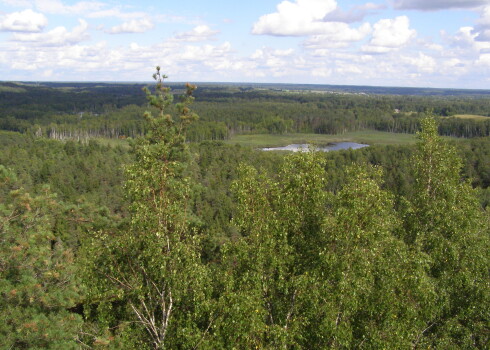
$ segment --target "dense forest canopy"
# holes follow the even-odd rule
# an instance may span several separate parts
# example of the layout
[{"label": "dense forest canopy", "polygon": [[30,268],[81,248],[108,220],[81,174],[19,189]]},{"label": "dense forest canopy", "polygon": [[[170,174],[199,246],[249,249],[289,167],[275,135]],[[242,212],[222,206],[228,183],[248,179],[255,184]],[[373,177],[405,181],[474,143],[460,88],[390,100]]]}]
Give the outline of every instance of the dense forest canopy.
[{"label": "dense forest canopy", "polygon": [[[258,86],[209,84],[196,90],[192,84],[170,91],[159,68],[155,74],[156,84],[141,92],[143,84],[79,83],[0,84],[0,307],[0,341],[6,349],[135,349],[331,349],[365,348],[369,349],[488,348],[490,340],[490,210],[490,100],[484,91],[458,91],[394,89],[390,92],[363,87]],[[321,134],[334,134],[357,130],[379,130],[397,133],[418,133],[417,145],[377,145],[357,150],[294,153],[265,152],[232,143],[233,135],[247,133],[275,134],[311,132]],[[448,142],[438,134],[460,137]]]},{"label": "dense forest canopy", "polygon": [[[429,112],[439,117],[439,134],[461,137],[490,136],[490,119],[484,118],[490,115],[490,98],[486,90],[391,89],[394,94],[386,95],[386,89],[365,87],[353,87],[345,88],[325,86],[254,85],[250,86],[208,84],[196,91],[197,102],[193,107],[202,118],[189,129],[188,139],[194,141],[209,139],[224,140],[237,133],[267,133],[312,132],[322,134],[332,134],[369,129],[394,132],[413,133],[420,129],[420,120]],[[71,138],[82,139],[101,136],[114,138],[141,136],[145,134],[145,125],[140,117],[147,107],[141,90],[145,84],[73,83],[45,83],[41,85],[10,83],[1,83],[0,88],[0,129],[32,133],[59,139]],[[454,118],[458,115],[475,115],[481,118]],[[184,91],[180,87],[173,92],[177,95]]]}]

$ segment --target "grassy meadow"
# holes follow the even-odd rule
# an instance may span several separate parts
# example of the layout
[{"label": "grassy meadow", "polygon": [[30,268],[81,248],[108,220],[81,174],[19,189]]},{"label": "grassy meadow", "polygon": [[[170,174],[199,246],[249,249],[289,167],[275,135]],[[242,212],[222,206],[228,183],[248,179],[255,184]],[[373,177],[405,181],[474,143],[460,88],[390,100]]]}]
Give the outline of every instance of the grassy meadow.
[{"label": "grassy meadow", "polygon": [[462,119],[466,119],[481,120],[489,119],[490,117],[480,115],[466,114],[458,114],[454,115],[454,117]]},{"label": "grassy meadow", "polygon": [[281,135],[259,134],[235,135],[228,140],[227,143],[238,144],[255,147],[276,147],[285,146],[291,144],[303,144],[305,143],[319,145],[325,145],[330,143],[343,142],[354,142],[372,145],[379,144],[383,145],[404,144],[412,144],[416,142],[416,135],[410,134],[383,132],[379,131],[365,130],[367,131],[346,132],[348,133],[333,135],[317,134],[297,133],[285,134]]}]

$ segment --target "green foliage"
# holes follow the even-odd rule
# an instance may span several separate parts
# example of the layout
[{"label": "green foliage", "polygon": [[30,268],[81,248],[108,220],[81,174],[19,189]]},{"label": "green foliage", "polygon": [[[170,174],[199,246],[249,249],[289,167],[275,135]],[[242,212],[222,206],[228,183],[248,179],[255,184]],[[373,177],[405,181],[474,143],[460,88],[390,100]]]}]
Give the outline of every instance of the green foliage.
[{"label": "green foliage", "polygon": [[[207,139],[226,139],[234,134],[257,133],[281,134],[288,132],[327,134],[342,134],[355,131],[372,130],[413,134],[420,128],[420,121],[425,115],[427,110],[433,110],[440,118],[439,132],[444,135],[462,137],[479,137],[488,136],[490,132],[490,120],[488,116],[489,98],[484,93],[451,91],[452,96],[436,96],[439,92],[424,96],[408,95],[421,93],[416,90],[357,88],[341,88],[342,93],[332,93],[330,86],[313,92],[310,86],[293,86],[294,91],[284,90],[285,86],[242,87],[221,85],[207,85],[199,91],[199,100],[194,107],[201,117],[202,121],[192,124],[188,138],[193,141],[201,141]],[[86,141],[91,138],[104,137],[112,139],[143,136],[146,132],[145,126],[140,117],[144,102],[140,92],[141,84],[63,83],[45,83],[39,86],[23,84],[20,88],[24,93],[18,93],[19,85],[4,82],[0,87],[0,129],[14,131],[63,140],[70,139]],[[465,119],[447,116],[458,115],[481,115],[479,119]],[[369,91],[369,95],[356,93]],[[402,93],[397,97],[393,92]]]},{"label": "green foliage", "polygon": [[354,166],[348,170],[346,182],[335,198],[332,216],[326,218],[325,225],[326,244],[322,252],[322,268],[320,273],[323,279],[324,301],[321,309],[326,319],[316,323],[315,329],[328,326],[324,334],[314,331],[319,339],[324,339],[330,348],[350,348],[363,347],[375,349],[380,348],[410,348],[418,330],[423,326],[424,317],[431,314],[430,301],[435,297],[430,283],[424,276],[424,261],[423,257],[410,251],[395,235],[401,225],[394,209],[393,199],[390,193],[381,189],[381,169]]},{"label": "green foliage", "polygon": [[0,140],[6,143],[0,145],[0,163],[14,171],[25,189],[30,193],[37,193],[47,183],[57,194],[61,201],[74,204],[91,203],[99,207],[107,207],[110,212],[124,215],[126,208],[122,189],[123,175],[122,166],[130,161],[132,157],[128,150],[121,147],[109,147],[92,140],[85,144],[71,140],[63,142],[41,138],[33,138],[26,135],[15,134],[15,139],[12,132],[11,138],[0,135]]},{"label": "green foliage", "polygon": [[410,202],[399,198],[401,212],[396,212],[394,196],[382,187],[382,170],[357,165],[348,169],[337,194],[326,193],[323,155],[318,153],[296,154],[288,156],[276,180],[248,166],[242,166],[240,176],[233,188],[238,200],[234,221],[241,235],[223,248],[224,279],[222,285],[223,320],[217,327],[215,335],[239,347],[278,348],[415,348],[421,346],[449,347],[454,346],[483,348],[488,339],[488,227],[473,190],[458,177],[461,164],[453,149],[440,139],[434,119],[423,120],[419,150],[414,158],[416,187]]},{"label": "green foliage", "polygon": [[488,317],[490,301],[488,273],[487,269],[490,263],[489,248],[489,230],[488,219],[484,215],[478,202],[476,191],[472,189],[469,183],[461,180],[462,163],[454,148],[445,144],[437,134],[437,125],[433,118],[424,119],[418,150],[414,157],[414,162],[416,185],[411,207],[406,211],[407,233],[407,241],[418,250],[428,255],[429,261],[427,273],[434,281],[438,295],[438,314],[427,325],[430,329],[427,343],[436,346],[446,347],[450,346],[481,347],[488,342]]},{"label": "green foliage", "polygon": [[0,287],[0,306],[2,310],[0,324],[0,337],[5,348],[14,348],[73,349],[77,348],[77,333],[81,326],[81,317],[69,311],[80,299],[80,291],[77,283],[73,251],[67,248],[62,240],[54,234],[56,213],[62,212],[62,206],[46,187],[41,195],[32,196],[21,188],[17,188],[14,175],[0,165],[0,186],[9,188],[9,192],[0,202]]},{"label": "green foliage", "polygon": [[291,130],[293,125],[293,121],[289,119],[290,120],[285,120],[278,116],[274,116],[276,117],[267,117],[263,122],[259,124],[258,128],[264,128],[265,131],[269,134],[282,134],[286,133],[290,130]]},{"label": "green foliage", "polygon": [[[33,131],[32,136],[0,131],[0,270],[1,344],[7,348],[71,348],[150,349],[154,348],[235,349],[345,349],[488,348],[489,337],[489,213],[482,211],[477,194],[484,205],[488,200],[490,142],[483,138],[448,144],[436,133],[475,135],[485,131],[486,119],[475,125],[472,121],[420,119],[426,107],[433,106],[439,115],[475,108],[483,111],[488,99],[464,100],[307,93],[207,88],[197,106],[202,120],[190,109],[194,87],[189,85],[177,105],[157,67],[155,91],[146,90],[150,110],[140,122],[143,107],[132,105],[119,109],[131,99],[130,88],[120,90],[104,85],[99,91],[116,95],[112,105],[99,104],[108,96],[98,96],[90,113],[72,114],[88,106],[76,87],[57,92],[74,99],[71,114],[48,115],[50,111],[62,111],[49,87],[41,91],[26,85],[23,97],[45,97],[47,106],[23,106],[14,119],[0,115],[0,127]],[[373,146],[360,150],[279,154],[211,140],[193,145],[188,140],[223,139],[236,132],[280,133],[291,130],[342,133],[342,137],[381,137],[373,131],[346,131],[371,129],[412,132],[421,124],[423,128],[416,146]],[[138,140],[111,140],[127,147],[110,147],[84,138],[93,136],[132,137],[147,134]],[[288,142],[289,134],[252,139],[258,142]],[[126,183],[121,187],[123,165],[126,169]],[[46,183],[58,193],[59,198],[49,192]],[[464,155],[464,161],[456,154],[456,146]],[[392,144],[394,133],[383,141]],[[66,140],[46,140],[42,135]],[[0,101],[10,107],[8,98]]]},{"label": "green foliage", "polygon": [[225,274],[231,276],[222,303],[234,306],[225,312],[223,324],[234,329],[222,327],[220,335],[232,334],[240,347],[276,348],[281,347],[316,348],[320,347],[337,348],[368,347],[409,348],[418,331],[424,327],[423,316],[431,315],[430,303],[434,296],[432,285],[424,276],[423,259],[414,255],[394,234],[400,227],[390,195],[379,187],[381,172],[357,167],[350,169],[346,185],[335,197],[325,192],[324,161],[320,153],[302,153],[288,156],[277,182],[273,182],[250,167],[242,167],[241,177],[233,188],[239,199],[235,221],[243,237],[226,247],[223,260],[230,270]]},{"label": "green foliage", "polygon": [[208,281],[205,267],[200,261],[200,238],[197,234],[196,222],[189,207],[192,186],[186,173],[190,160],[190,156],[183,134],[186,125],[197,117],[188,107],[192,100],[191,94],[195,87],[187,84],[187,93],[175,107],[180,120],[175,121],[169,110],[172,104],[172,98],[162,81],[165,76],[161,76],[158,68],[154,76],[157,82],[155,95],[147,91],[149,104],[157,109],[158,114],[154,117],[150,111],[144,115],[148,122],[148,135],[135,145],[136,162],[127,168],[127,179],[125,187],[130,203],[131,223],[118,232],[95,232],[85,249],[89,264],[86,269],[86,277],[90,290],[89,297],[92,303],[99,303],[99,319],[104,320],[109,327],[118,327],[116,342],[123,341],[130,335],[143,343],[156,349],[195,345],[199,343],[204,335],[199,328],[200,322],[206,322]]}]

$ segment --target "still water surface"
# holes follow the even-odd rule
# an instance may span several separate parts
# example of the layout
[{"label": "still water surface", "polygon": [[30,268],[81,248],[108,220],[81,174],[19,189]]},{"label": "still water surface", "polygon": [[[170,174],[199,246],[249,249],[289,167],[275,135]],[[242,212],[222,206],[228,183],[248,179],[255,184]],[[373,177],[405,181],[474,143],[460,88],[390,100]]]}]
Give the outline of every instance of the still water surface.
[{"label": "still water surface", "polygon": [[[357,149],[370,146],[366,144],[361,144],[353,142],[340,142],[338,143],[333,143],[326,146],[316,148],[317,150],[326,152],[330,151],[350,149]],[[285,146],[281,147],[261,148],[261,150],[266,151],[278,151],[280,150],[297,152],[302,150],[303,152],[308,150],[310,145],[308,144],[292,144]]]}]

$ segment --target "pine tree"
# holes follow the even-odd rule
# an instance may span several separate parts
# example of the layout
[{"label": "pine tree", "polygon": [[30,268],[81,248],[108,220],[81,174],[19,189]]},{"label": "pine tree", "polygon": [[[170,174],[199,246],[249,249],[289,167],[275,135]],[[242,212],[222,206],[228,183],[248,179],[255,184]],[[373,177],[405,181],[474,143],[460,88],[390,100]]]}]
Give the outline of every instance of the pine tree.
[{"label": "pine tree", "polygon": [[[138,142],[135,148],[136,162],[127,168],[127,179],[125,187],[130,203],[131,223],[117,232],[100,232],[95,234],[85,253],[93,257],[85,272],[91,289],[90,296],[93,303],[100,302],[101,319],[105,319],[108,327],[115,325],[120,328],[119,337],[125,346],[150,346],[156,349],[196,346],[206,334],[206,306],[208,283],[206,269],[200,260],[200,240],[191,209],[192,184],[187,173],[190,157],[184,134],[186,125],[198,117],[189,108],[195,86],[188,84],[186,94],[179,103],[172,105],[173,97],[168,88],[163,86],[163,78],[158,67],[154,77],[157,81],[155,93],[146,90],[149,104],[158,113],[155,117],[151,111],[144,114],[148,124],[148,134]],[[175,121],[174,112],[179,119]]]},{"label": "pine tree", "polygon": [[55,235],[55,215],[63,210],[62,205],[46,186],[41,194],[32,196],[17,184],[13,173],[0,165],[0,191],[7,194],[0,200],[0,307],[0,337],[3,349],[12,348],[75,349],[79,347],[76,341],[78,332],[81,327],[81,316],[68,311],[80,300],[80,292],[75,279],[74,253],[65,246],[60,237]]}]

